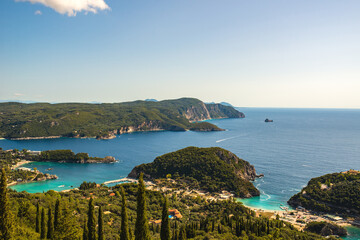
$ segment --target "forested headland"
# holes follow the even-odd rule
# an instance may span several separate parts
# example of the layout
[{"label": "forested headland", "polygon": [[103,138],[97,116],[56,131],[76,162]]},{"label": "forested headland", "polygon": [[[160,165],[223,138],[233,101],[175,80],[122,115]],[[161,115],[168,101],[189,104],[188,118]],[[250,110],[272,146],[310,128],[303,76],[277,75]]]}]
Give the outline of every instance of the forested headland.
[{"label": "forested headland", "polygon": [[136,179],[142,171],[144,174],[145,178],[153,180],[159,179],[170,178],[177,182],[182,184],[182,188],[188,188],[212,192],[231,191],[235,196],[244,197],[258,196],[260,193],[250,181],[255,180],[257,175],[254,167],[248,162],[241,159],[229,151],[218,147],[206,148],[188,147],[183,149],[157,157],[152,163],[142,164],[134,168],[128,176]]},{"label": "forested headland", "polygon": [[288,203],[293,207],[301,206],[307,209],[320,212],[335,213],[342,215],[350,215],[360,216],[360,171],[350,170],[349,171],[338,173],[327,174],[323,176],[311,179],[305,188],[295,195],[291,197]]},{"label": "forested headland", "polygon": [[173,131],[184,131],[188,130],[197,131],[221,131],[222,129],[208,122],[196,123],[199,121],[222,118],[244,118],[244,114],[234,109],[233,107],[220,104],[206,104],[197,99],[191,98],[182,98],[174,100],[166,100],[157,102],[141,101],[118,103],[90,104],[86,103],[61,103],[57,104],[43,103],[37,103],[29,104],[12,102],[4,103],[0,103],[0,137],[10,139],[25,139],[42,138],[65,137],[96,137],[100,139],[112,138],[118,134],[137,131],[158,131],[162,130]]}]

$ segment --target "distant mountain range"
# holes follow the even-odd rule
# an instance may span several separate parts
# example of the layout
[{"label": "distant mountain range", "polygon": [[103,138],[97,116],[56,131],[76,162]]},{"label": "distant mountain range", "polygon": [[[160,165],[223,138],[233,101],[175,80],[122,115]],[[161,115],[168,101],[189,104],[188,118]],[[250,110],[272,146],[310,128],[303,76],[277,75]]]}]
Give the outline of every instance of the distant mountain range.
[{"label": "distant mountain range", "polygon": [[[233,105],[227,102],[220,102],[219,104],[226,106],[233,107],[235,107]],[[207,102],[209,103],[205,103],[208,104],[217,104],[214,102]]]}]

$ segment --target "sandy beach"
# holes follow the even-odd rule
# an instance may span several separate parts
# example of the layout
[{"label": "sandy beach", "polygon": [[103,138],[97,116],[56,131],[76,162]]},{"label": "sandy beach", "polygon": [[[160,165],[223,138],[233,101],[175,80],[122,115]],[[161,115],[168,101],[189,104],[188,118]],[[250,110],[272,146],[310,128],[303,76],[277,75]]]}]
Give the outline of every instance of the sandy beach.
[{"label": "sandy beach", "polygon": [[255,212],[257,217],[261,216],[270,218],[271,219],[275,219],[278,214],[281,221],[282,220],[290,223],[300,230],[303,230],[307,223],[315,221],[318,222],[324,221],[327,222],[334,223],[341,226],[348,226],[352,225],[346,220],[343,220],[333,221],[328,218],[324,215],[320,214],[316,214],[312,212],[305,209],[297,210],[267,210],[251,207],[244,205],[248,208],[254,211]]},{"label": "sandy beach", "polygon": [[11,169],[13,169],[13,170],[21,166],[32,162],[32,161],[25,160],[21,160],[21,161],[12,166]]}]

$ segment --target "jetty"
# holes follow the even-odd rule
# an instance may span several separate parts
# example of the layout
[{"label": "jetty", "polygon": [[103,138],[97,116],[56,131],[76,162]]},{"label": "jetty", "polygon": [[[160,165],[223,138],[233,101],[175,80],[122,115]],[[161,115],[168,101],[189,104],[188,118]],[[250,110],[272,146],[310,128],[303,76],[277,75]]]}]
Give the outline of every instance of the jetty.
[{"label": "jetty", "polygon": [[139,181],[137,180],[132,178],[128,178],[126,177],[124,178],[115,180],[107,181],[103,183],[105,185],[115,183],[129,183],[129,182],[133,183],[137,183]]}]

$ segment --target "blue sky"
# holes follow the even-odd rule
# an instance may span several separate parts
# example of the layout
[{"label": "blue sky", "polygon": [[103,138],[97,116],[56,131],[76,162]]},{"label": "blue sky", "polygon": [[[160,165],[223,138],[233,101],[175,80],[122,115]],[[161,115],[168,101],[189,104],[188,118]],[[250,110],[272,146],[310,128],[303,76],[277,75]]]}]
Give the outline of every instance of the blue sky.
[{"label": "blue sky", "polygon": [[[149,98],[164,99],[184,97],[195,97],[205,101],[227,101],[237,106],[252,107],[315,107],[360,108],[360,2],[323,0],[294,1],[186,0],[176,1],[150,0],[104,0],[109,9],[93,12],[79,11],[74,17],[53,8],[24,1],[0,0],[0,99],[25,100],[59,102],[118,102]],[[59,0],[45,0],[50,2]]]}]

